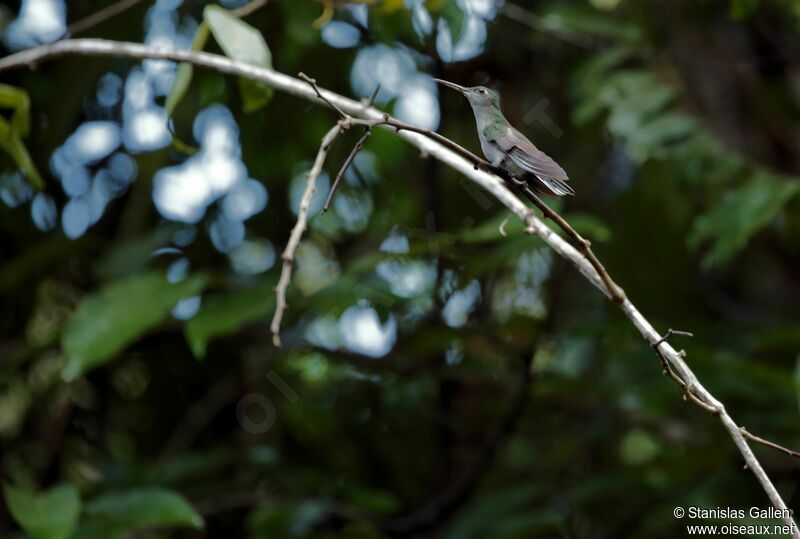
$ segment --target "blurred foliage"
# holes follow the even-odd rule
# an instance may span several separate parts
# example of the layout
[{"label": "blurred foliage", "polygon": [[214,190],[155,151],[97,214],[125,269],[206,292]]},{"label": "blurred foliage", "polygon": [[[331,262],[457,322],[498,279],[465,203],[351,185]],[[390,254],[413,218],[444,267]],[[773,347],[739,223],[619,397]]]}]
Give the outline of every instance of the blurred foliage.
[{"label": "blurred foliage", "polygon": [[[31,71],[4,72],[0,93],[0,467],[4,489],[0,536],[41,539],[142,537],[381,538],[675,537],[686,531],[673,507],[768,507],[768,501],[717,420],[689,404],[660,372],[659,361],[619,311],[540,241],[527,235],[499,204],[445,166],[419,154],[390,133],[376,131],[347,173],[328,213],[319,213],[331,180],[360,134],[347,134],[332,147],[294,268],[280,350],[272,346],[269,326],[282,251],[294,222],[306,172],[335,113],[258,85],[191,66],[86,58],[61,58]],[[696,337],[678,342],[702,381],[750,431],[791,447],[800,447],[800,280],[800,10],[794,1],[543,0],[497,3],[486,0],[273,0],[243,19],[230,13],[244,2],[142,2],[83,35],[205,50],[290,74],[303,71],[333,91],[363,99],[380,83],[379,107],[423,123],[477,152],[474,122],[466,103],[454,93],[437,93],[429,76],[499,88],[507,117],[568,171],[578,196],[552,203],[588,239],[615,279],[657,327],[690,330]],[[800,509],[798,462],[761,447],[754,449],[791,508]],[[169,134],[135,146],[135,133],[123,129],[138,112]],[[110,2],[83,0],[66,5],[70,23],[96,12]],[[14,35],[13,13],[0,5],[6,45]],[[183,207],[204,199],[196,216]]]},{"label": "blurred foliage", "polygon": [[33,187],[41,190],[44,186],[44,181],[32,160],[22,140],[28,135],[30,128],[30,100],[28,94],[22,89],[0,83],[0,108],[10,109],[14,110],[9,121],[0,115],[0,147],[16,164],[25,175]]}]

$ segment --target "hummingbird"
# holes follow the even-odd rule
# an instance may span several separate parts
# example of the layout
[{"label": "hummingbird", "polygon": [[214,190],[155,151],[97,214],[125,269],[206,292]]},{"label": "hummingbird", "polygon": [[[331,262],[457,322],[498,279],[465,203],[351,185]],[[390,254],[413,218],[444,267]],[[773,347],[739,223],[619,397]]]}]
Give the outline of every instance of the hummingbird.
[{"label": "hummingbird", "polygon": [[575,194],[573,189],[566,183],[569,179],[565,171],[551,158],[541,151],[520,132],[512,126],[502,113],[500,106],[500,97],[498,93],[484,86],[466,87],[440,79],[434,81],[459,92],[467,98],[474,112],[481,148],[487,160],[494,166],[506,172],[515,180],[524,182],[536,192],[555,197]]}]

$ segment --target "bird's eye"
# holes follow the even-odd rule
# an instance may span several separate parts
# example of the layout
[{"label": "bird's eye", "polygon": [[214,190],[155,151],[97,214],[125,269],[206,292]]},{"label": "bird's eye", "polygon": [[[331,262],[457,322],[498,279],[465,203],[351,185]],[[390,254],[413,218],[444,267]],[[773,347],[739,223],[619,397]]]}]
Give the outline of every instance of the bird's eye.
[{"label": "bird's eye", "polygon": [[480,94],[484,94],[487,92],[483,89],[480,89],[479,92]]}]

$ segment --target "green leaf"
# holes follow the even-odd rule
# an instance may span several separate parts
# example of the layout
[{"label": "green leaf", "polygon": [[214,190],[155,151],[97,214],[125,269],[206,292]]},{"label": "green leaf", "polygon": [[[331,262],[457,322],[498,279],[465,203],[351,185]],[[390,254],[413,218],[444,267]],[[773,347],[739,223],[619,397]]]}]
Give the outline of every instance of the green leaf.
[{"label": "green leaf", "polygon": [[252,532],[262,532],[271,537],[299,538],[308,537],[314,526],[325,517],[328,509],[328,502],[321,500],[310,500],[298,504],[274,503],[265,504],[254,509],[248,517],[247,526]]},{"label": "green leaf", "polygon": [[262,284],[251,289],[212,296],[206,298],[199,312],[185,324],[185,336],[195,356],[200,359],[205,356],[208,343],[217,337],[233,333],[247,324],[260,320],[265,320],[274,308],[275,301],[274,290],[274,281]]},{"label": "green leaf", "polygon": [[25,90],[4,84],[0,84],[0,107],[5,108],[9,108],[14,110],[11,123],[13,128],[21,138],[27,137],[30,127],[30,100],[28,94]]},{"label": "green leaf", "polygon": [[[209,5],[204,10],[204,18],[216,40],[227,56],[232,59],[272,70],[272,58],[271,53],[261,33],[251,26],[237,18],[228,11],[216,5]],[[251,112],[265,106],[273,95],[274,90],[263,83],[247,79],[240,79],[239,84],[245,112]]]},{"label": "green leaf", "polygon": [[40,190],[44,188],[44,181],[39,173],[17,131],[4,117],[0,116],[0,149],[8,153],[25,175],[33,188]]},{"label": "green leaf", "polygon": [[630,134],[628,142],[628,151],[633,161],[643,162],[652,157],[665,157],[668,150],[672,144],[685,141],[697,131],[696,122],[690,117],[681,113],[664,112],[658,115],[652,120],[639,125],[635,134]]},{"label": "green leaf", "polygon": [[86,513],[90,517],[113,524],[117,530],[126,530],[153,527],[185,527],[197,529],[201,529],[205,526],[203,519],[185,498],[179,494],[163,488],[144,488],[106,494],[93,500],[86,505]]},{"label": "green leaf", "polygon": [[109,280],[127,276],[146,270],[147,266],[154,251],[168,245],[171,241],[173,236],[180,228],[175,223],[161,226],[147,234],[113,243],[95,264],[95,273],[100,279]]},{"label": "green leaf", "polygon": [[189,156],[197,154],[201,149],[184,142],[173,134],[173,138],[172,143],[174,149],[179,152],[185,155]]},{"label": "green leaf", "polygon": [[619,445],[619,451],[621,459],[625,464],[634,466],[648,463],[658,455],[660,448],[658,440],[645,429],[637,428],[630,431],[621,441]]},{"label": "green leaf", "polygon": [[26,532],[36,539],[66,539],[71,536],[76,525],[81,507],[81,501],[77,490],[72,484],[64,484],[39,493],[34,493],[21,488],[8,485],[4,487],[6,504],[15,520]]},{"label": "green leaf", "polygon": [[731,0],[730,9],[730,18],[737,20],[741,20],[749,18],[754,13],[758,6],[760,0]]},{"label": "green leaf", "polygon": [[[194,68],[192,64],[188,62],[183,62],[177,67],[176,75],[171,88],[166,98],[164,107],[168,117],[172,117],[173,114],[178,105],[185,95],[191,83]],[[206,22],[202,22],[198,27],[193,38],[191,50],[195,51],[199,51],[204,48],[209,36],[209,28]]]},{"label": "green leaf", "polygon": [[262,82],[241,78],[239,81],[240,94],[243,101],[243,108],[244,112],[249,113],[254,112],[267,105],[271,99],[274,93],[274,89]]},{"label": "green leaf", "polygon": [[570,32],[576,35],[594,36],[631,42],[637,42],[641,40],[642,35],[639,28],[604,14],[599,14],[595,11],[572,7],[565,4],[557,4],[557,7],[546,13],[542,16],[542,23],[548,28],[553,31]]},{"label": "green leaf", "polygon": [[604,221],[590,214],[582,213],[576,214],[568,214],[564,216],[565,220],[583,237],[593,241],[602,242],[609,242],[613,234]]},{"label": "green leaf", "polygon": [[30,100],[28,94],[25,90],[4,84],[0,84],[0,108],[12,109],[13,111],[10,122],[4,117],[0,116],[0,149],[8,153],[25,175],[32,186],[38,190],[43,189],[44,182],[33,162],[22,140],[30,133]]},{"label": "green leaf", "polygon": [[445,20],[450,31],[451,37],[453,44],[457,42],[463,33],[465,25],[466,15],[457,2],[453,0],[449,0],[444,5],[441,11],[440,16]]},{"label": "green leaf", "polygon": [[598,89],[602,88],[610,75],[617,69],[636,56],[638,49],[627,46],[617,46],[605,50],[595,55],[578,68],[573,78],[572,86],[582,97],[581,101],[573,114],[576,123],[581,124],[592,120],[604,110],[608,105],[604,100],[600,99]]},{"label": "green leaf", "polygon": [[84,300],[69,321],[62,337],[62,346],[67,359],[62,375],[67,380],[71,380],[93,368],[103,364],[147,331],[160,323],[180,299],[200,293],[205,284],[205,277],[197,275],[175,284],[169,283],[163,274],[153,272],[134,276],[117,281]]},{"label": "green leaf", "polygon": [[798,183],[774,177],[762,175],[758,176],[742,187],[729,190],[709,212],[700,216],[695,221],[689,239],[690,246],[696,247],[703,241],[713,239],[712,249],[703,257],[703,266],[710,267],[724,263],[734,254],[745,246],[750,237],[773,220],[779,211],[800,189]]},{"label": "green leaf", "polygon": [[[536,501],[540,495],[539,487],[523,485],[494,490],[490,495],[484,495],[473,500],[458,516],[443,536],[447,539],[476,539],[484,537],[513,537],[532,536],[528,534],[511,535],[507,533],[501,535],[494,532],[499,528],[498,523],[505,522],[530,512],[532,507],[537,507]],[[549,522],[549,527],[554,524]]]}]

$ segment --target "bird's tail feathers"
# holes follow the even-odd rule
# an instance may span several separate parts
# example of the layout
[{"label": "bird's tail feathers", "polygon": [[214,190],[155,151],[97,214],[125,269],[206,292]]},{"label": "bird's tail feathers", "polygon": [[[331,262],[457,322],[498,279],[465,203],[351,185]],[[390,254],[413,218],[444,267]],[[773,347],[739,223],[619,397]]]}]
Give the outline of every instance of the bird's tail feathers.
[{"label": "bird's tail feathers", "polygon": [[564,181],[541,175],[535,175],[540,181],[539,189],[542,193],[558,197],[575,194],[574,190]]}]

